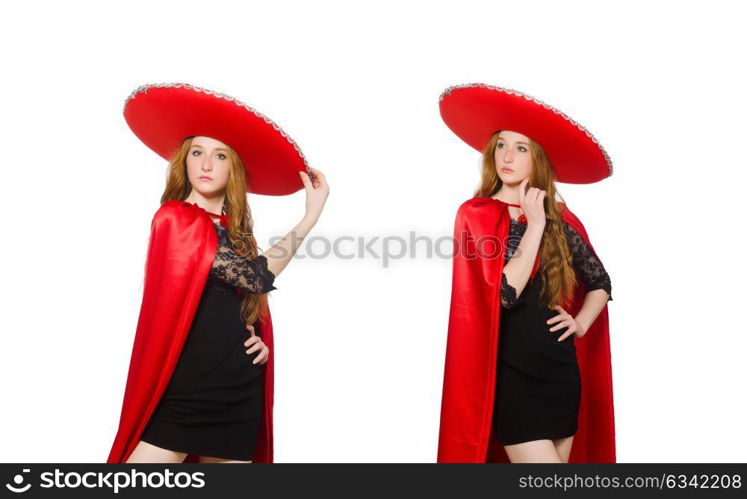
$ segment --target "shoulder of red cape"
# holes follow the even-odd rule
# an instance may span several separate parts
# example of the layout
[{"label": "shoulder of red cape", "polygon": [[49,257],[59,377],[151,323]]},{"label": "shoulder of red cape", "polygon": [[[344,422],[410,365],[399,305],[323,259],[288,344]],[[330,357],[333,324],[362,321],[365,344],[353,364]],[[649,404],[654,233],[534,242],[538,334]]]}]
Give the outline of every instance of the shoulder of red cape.
[{"label": "shoulder of red cape", "polygon": [[152,223],[157,226],[174,221],[185,220],[190,220],[205,215],[205,219],[209,218],[204,210],[197,205],[183,201],[170,200],[163,203],[156,212],[153,217]]},{"label": "shoulder of red cape", "polygon": [[197,229],[201,231],[205,231],[212,227],[213,224],[207,212],[197,205],[183,201],[170,200],[163,203],[153,216],[151,224],[151,239],[160,240],[171,240],[171,235],[184,231]]}]

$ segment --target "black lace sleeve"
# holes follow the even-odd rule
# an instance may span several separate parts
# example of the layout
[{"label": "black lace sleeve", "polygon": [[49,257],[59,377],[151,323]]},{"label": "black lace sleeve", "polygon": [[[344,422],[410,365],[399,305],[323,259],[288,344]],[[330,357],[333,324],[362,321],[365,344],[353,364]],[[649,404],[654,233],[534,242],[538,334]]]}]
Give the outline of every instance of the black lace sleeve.
[{"label": "black lace sleeve", "polygon": [[273,285],[275,277],[268,268],[267,258],[263,255],[250,260],[242,257],[237,254],[230,239],[226,227],[215,224],[218,236],[218,247],[211,271],[212,275],[225,282],[241,289],[245,292],[259,294],[263,294],[276,289]]},{"label": "black lace sleeve", "polygon": [[501,288],[500,293],[501,305],[505,308],[510,308],[515,306],[518,302],[515,288],[509,284],[505,273],[502,274]]},{"label": "black lace sleeve", "polygon": [[602,264],[580,234],[579,234],[568,224],[564,222],[563,224],[570,251],[573,256],[573,264],[583,280],[588,292],[598,289],[604,289],[610,295],[609,300],[612,300],[611,291],[611,281],[609,276]]}]

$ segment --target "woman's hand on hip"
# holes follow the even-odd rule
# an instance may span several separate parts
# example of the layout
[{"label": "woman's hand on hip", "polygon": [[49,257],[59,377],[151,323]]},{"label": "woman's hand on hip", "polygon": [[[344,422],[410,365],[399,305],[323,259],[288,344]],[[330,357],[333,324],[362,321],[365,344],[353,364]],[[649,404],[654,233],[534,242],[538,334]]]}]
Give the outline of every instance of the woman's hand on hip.
[{"label": "woman's hand on hip", "polygon": [[250,338],[244,342],[244,346],[251,347],[246,350],[246,354],[250,354],[259,351],[259,353],[252,362],[254,364],[263,364],[267,362],[269,355],[269,348],[264,344],[259,336],[256,336],[253,325],[247,325],[246,327],[250,334]]},{"label": "woman's hand on hip", "polygon": [[586,333],[586,329],[571,315],[564,310],[561,306],[558,305],[551,307],[559,313],[547,321],[547,324],[558,323],[549,329],[549,332],[554,332],[564,327],[568,327],[568,330],[558,337],[557,341],[561,341],[573,334],[580,338]]}]

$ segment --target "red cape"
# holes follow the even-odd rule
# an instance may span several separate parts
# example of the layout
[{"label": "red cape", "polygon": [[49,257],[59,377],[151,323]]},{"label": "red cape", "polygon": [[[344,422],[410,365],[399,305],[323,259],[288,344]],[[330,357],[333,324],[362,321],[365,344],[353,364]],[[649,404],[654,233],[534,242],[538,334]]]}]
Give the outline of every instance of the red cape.
[{"label": "red cape", "polygon": [[[510,217],[506,203],[485,197],[470,199],[461,205],[456,216],[452,290],[445,367],[438,455],[438,462],[509,462],[508,456],[492,430],[492,419],[499,338],[500,288],[505,252],[494,258],[474,258],[480,252],[479,241],[496,240],[505,248],[510,226]],[[607,306],[605,306],[585,335],[575,339],[577,356],[582,384],[577,430],[568,462],[616,462],[612,379]],[[580,220],[562,204],[562,219],[573,227],[591,247],[587,233]],[[566,311],[575,316],[583,304],[586,292],[580,278],[573,295],[573,305]]]},{"label": "red cape", "polygon": [[[166,201],[154,215],[146,262],[143,297],[131,358],[118,431],[108,458],[107,463],[125,463],[137,444],[142,433],[171,378],[194,317],[217,250],[217,235],[209,215],[200,207],[183,201]],[[270,351],[264,374],[265,390],[264,410],[265,422],[257,438],[253,458],[253,462],[273,462],[273,400],[274,358],[272,321],[268,311],[254,327]],[[198,456],[189,454],[184,462],[198,462]]]}]

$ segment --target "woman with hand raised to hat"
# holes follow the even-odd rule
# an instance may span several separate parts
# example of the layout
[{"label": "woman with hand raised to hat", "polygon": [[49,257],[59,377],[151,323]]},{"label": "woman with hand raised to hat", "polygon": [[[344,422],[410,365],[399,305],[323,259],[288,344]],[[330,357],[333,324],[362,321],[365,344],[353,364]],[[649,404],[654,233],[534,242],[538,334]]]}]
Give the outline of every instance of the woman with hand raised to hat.
[{"label": "woman with hand raised to hat", "polygon": [[615,462],[615,438],[607,302],[611,299],[611,281],[580,221],[568,208],[555,188],[555,182],[590,183],[611,175],[611,160],[590,133],[562,112],[520,92],[482,84],[470,84],[447,88],[440,98],[441,115],[449,128],[483,155],[480,185],[473,197],[461,205],[456,216],[452,293],[445,367],[438,456],[438,462]]},{"label": "woman with hand raised to hat", "polygon": [[[169,162],[166,186],[152,224],[145,269],[143,298],[132,352],[118,431],[106,462],[273,462],[274,330],[266,297],[278,275],[282,272],[320,216],[330,190],[323,173],[308,166],[298,146],[276,124],[252,108],[224,94],[185,84],[158,84],[139,87],[126,100],[124,114],[129,127],[148,146]],[[303,217],[282,240],[260,255],[246,192],[270,195],[290,194],[304,187],[307,206]]]}]

